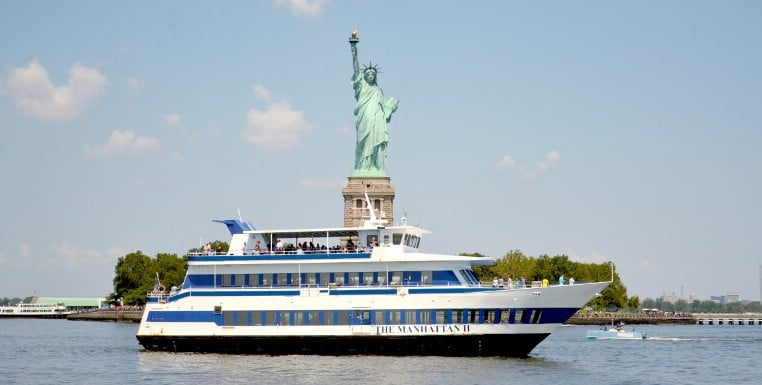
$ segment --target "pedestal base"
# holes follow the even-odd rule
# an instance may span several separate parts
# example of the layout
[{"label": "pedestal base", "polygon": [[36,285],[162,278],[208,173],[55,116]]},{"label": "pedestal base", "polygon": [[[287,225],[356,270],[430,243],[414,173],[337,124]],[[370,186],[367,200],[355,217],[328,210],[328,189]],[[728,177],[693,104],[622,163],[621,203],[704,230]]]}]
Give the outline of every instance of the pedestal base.
[{"label": "pedestal base", "polygon": [[365,193],[366,191],[374,210],[377,218],[387,220],[387,225],[393,225],[393,203],[395,196],[395,189],[390,183],[390,177],[362,177],[350,176],[347,183],[342,189],[342,193],[344,197],[344,227],[355,227],[362,226],[365,220],[370,219],[370,214],[367,208]]}]

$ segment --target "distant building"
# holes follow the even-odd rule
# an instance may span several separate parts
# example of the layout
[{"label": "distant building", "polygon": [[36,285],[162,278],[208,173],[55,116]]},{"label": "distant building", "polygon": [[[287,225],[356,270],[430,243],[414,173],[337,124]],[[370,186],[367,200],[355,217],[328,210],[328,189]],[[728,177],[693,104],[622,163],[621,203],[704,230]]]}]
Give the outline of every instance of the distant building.
[{"label": "distant building", "polygon": [[730,292],[732,293],[726,293],[725,298],[725,302],[723,303],[736,303],[740,301],[740,293],[734,292]]},{"label": "distant building", "polygon": [[718,303],[723,304],[735,303],[740,302],[740,295],[741,294],[732,292],[722,296],[710,296],[710,300]]},{"label": "distant building", "polygon": [[674,295],[663,295],[661,299],[662,299],[663,302],[665,302],[673,304],[677,303],[677,302],[680,298],[677,296],[673,294]]}]

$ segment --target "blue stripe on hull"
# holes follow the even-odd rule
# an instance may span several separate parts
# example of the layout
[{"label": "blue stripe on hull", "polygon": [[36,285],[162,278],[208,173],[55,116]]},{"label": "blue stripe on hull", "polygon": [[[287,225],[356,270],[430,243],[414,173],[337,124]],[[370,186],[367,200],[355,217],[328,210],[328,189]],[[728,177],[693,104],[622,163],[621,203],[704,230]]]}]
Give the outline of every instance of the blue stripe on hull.
[{"label": "blue stripe on hull", "polygon": [[259,354],[276,355],[299,354],[334,355],[389,355],[393,356],[410,355],[457,356],[497,356],[526,357],[536,345],[546,338],[549,334],[497,334],[493,335],[437,336],[389,336],[313,337],[306,336],[274,337],[223,337],[219,336],[199,337],[137,336],[139,343],[147,350],[182,352],[200,352],[242,354]]},{"label": "blue stripe on hull", "polygon": [[[209,322],[214,323],[219,326],[223,326],[223,318],[222,314],[214,314],[212,310],[180,311],[150,310],[145,321],[150,322],[167,322],[171,323],[176,322]],[[545,308],[543,309],[519,309],[522,310],[541,310],[541,315],[538,324],[559,324],[568,320],[577,310],[576,308]],[[259,310],[234,310],[226,310],[226,312],[253,311]],[[514,319],[509,323],[529,323]],[[287,310],[290,312],[310,311],[308,310]],[[274,310],[277,312],[286,311],[286,310]],[[478,312],[479,309],[470,309]],[[237,325],[241,327],[247,325]],[[334,310],[325,310],[327,312]],[[377,310],[385,310],[383,309],[374,309]]]}]

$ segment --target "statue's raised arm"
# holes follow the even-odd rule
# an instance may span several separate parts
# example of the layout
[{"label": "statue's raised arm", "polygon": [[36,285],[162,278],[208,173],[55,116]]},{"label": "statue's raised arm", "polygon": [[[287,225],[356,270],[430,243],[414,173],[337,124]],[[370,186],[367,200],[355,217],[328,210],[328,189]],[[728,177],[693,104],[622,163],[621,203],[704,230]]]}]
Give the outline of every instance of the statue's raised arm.
[{"label": "statue's raised arm", "polygon": [[359,42],[359,38],[357,36],[357,30],[353,31],[349,40],[351,47],[351,51],[353,58],[353,65],[354,73],[353,77],[357,77],[360,71],[359,62],[357,52],[357,43]]},{"label": "statue's raised arm", "polygon": [[361,71],[356,46],[359,41],[357,31],[353,31],[349,40],[353,57],[353,70],[352,83],[355,93],[356,105],[354,112],[356,119],[356,130],[357,136],[355,166],[351,176],[374,177],[388,177],[385,165],[386,149],[388,142],[388,133],[387,124],[390,120],[393,112],[397,110],[398,102],[395,98],[384,99],[383,92],[377,83],[378,68],[371,63]]}]

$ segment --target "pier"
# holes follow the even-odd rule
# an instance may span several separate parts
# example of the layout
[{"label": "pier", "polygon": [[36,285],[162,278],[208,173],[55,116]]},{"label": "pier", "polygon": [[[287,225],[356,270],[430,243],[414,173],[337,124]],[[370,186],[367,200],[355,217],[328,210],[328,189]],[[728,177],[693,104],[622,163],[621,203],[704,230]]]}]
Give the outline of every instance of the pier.
[{"label": "pier", "polygon": [[762,325],[762,314],[731,314],[709,313],[697,313],[692,315],[697,325]]}]

